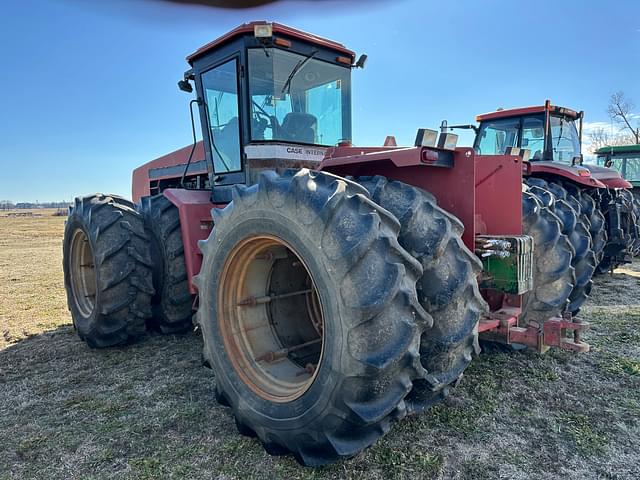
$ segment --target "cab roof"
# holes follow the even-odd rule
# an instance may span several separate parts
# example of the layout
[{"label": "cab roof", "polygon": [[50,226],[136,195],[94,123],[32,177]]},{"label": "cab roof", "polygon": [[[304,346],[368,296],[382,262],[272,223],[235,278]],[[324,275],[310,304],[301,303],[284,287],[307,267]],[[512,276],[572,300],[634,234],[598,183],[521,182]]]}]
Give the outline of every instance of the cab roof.
[{"label": "cab roof", "polygon": [[633,145],[610,146],[602,147],[596,150],[595,154],[607,154],[612,153],[610,154],[621,153],[640,153],[640,144],[631,144]]},{"label": "cab roof", "polygon": [[512,108],[513,109],[500,109],[493,112],[483,114],[476,116],[476,121],[479,122],[490,120],[528,115],[539,113],[544,113],[548,108],[551,113],[557,113],[576,119],[580,117],[580,113],[570,109],[553,105],[548,100],[544,105],[536,106]]},{"label": "cab roof", "polygon": [[259,21],[244,23],[218,38],[200,48],[186,58],[191,65],[195,59],[231,41],[236,38],[254,32],[255,25],[264,25],[271,24],[273,34],[313,43],[319,46],[332,49],[350,57],[353,61],[355,57],[355,53],[340,43],[275,22]]}]

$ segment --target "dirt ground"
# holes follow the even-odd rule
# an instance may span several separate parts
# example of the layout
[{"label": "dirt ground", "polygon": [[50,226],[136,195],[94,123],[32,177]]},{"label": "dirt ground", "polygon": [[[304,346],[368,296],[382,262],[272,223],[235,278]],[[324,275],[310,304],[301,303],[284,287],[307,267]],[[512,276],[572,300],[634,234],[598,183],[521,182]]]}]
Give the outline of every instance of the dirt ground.
[{"label": "dirt ground", "polygon": [[60,260],[64,217],[7,218],[0,214],[0,478],[216,478],[220,479],[411,478],[491,479],[495,478],[640,479],[640,331],[640,262],[597,280],[592,298],[581,316],[593,324],[585,339],[592,345],[591,353],[579,355],[556,351],[542,356],[531,352],[485,353],[475,360],[451,398],[421,417],[408,419],[396,425],[384,439],[354,459],[319,469],[300,468],[291,457],[269,457],[256,440],[239,436],[229,410],[214,402],[214,374],[201,366],[201,340],[194,334],[183,336],[151,336],[131,347],[92,351],[74,335],[66,305]]}]

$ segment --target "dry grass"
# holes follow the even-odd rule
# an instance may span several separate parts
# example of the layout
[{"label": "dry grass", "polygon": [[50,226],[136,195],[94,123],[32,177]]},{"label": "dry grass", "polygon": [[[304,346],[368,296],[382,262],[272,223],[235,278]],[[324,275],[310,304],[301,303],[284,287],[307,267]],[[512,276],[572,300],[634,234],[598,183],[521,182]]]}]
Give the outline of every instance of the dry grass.
[{"label": "dry grass", "polygon": [[594,324],[586,339],[594,346],[591,353],[578,356],[556,351],[541,357],[534,353],[487,353],[475,360],[449,403],[432,409],[428,414],[399,423],[382,441],[354,459],[321,469],[302,469],[290,457],[269,457],[257,441],[238,436],[229,410],[217,405],[213,399],[214,376],[200,364],[201,340],[196,336],[152,336],[134,346],[98,351],[88,349],[74,334],[66,308],[61,269],[61,241],[64,217],[0,218],[0,478],[218,478],[222,479],[279,478],[467,478],[603,478],[638,479],[640,473],[640,262],[619,271],[612,277],[600,277],[583,317]]},{"label": "dry grass", "polygon": [[65,218],[53,216],[55,209],[34,211],[37,217],[6,217],[7,212],[0,212],[0,348],[4,348],[8,344],[32,335],[41,333],[70,322],[70,318],[67,311],[62,272],[62,236]]}]

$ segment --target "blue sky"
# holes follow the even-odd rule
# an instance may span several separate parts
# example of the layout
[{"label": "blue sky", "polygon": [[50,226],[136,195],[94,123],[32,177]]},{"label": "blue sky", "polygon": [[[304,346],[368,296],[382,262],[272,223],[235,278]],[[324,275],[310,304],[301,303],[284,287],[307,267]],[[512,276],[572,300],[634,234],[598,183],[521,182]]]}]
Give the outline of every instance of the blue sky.
[{"label": "blue sky", "polygon": [[282,22],[339,41],[358,52],[370,55],[366,69],[353,72],[354,144],[379,145],[389,133],[405,144],[412,143],[417,127],[435,128],[445,118],[452,122],[472,122],[476,114],[506,107],[540,104],[549,97],[554,103],[585,111],[588,125],[609,125],[606,108],[610,94],[621,89],[640,106],[640,1],[628,0],[612,2],[540,0],[526,2],[499,0],[441,2],[422,0],[325,2],[289,1],[252,10],[235,11],[176,6],[152,1],[21,0],[0,6],[0,54],[3,64],[0,76],[0,199],[19,201],[69,200],[76,195],[100,191],[130,196],[131,170],[140,164],[190,143],[189,96],[175,87],[187,66],[184,56],[244,21],[264,19]]}]

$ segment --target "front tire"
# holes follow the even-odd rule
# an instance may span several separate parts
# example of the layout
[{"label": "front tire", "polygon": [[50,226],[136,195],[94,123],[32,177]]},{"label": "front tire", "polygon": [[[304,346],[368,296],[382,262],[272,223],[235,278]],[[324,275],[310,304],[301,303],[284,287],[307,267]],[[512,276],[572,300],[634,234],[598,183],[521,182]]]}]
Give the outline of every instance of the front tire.
[{"label": "front tire", "polygon": [[420,336],[433,322],[417,301],[415,284],[422,272],[421,265],[398,244],[399,221],[369,199],[365,189],[335,176],[305,169],[280,175],[265,171],[255,186],[235,188],[232,202],[224,210],[212,209],[215,226],[208,240],[201,242],[203,261],[201,272],[193,281],[199,289],[200,307],[196,316],[203,333],[205,357],[215,371],[217,395],[221,403],[231,405],[240,433],[258,436],[268,453],[291,452],[304,465],[320,465],[357,454],[388,431],[392,422],[406,415],[405,399],[416,379],[425,376],[419,353]]},{"label": "front tire", "polygon": [[66,222],[63,245],[63,266],[68,305],[77,333],[90,347],[97,348],[108,347],[132,342],[144,334],[146,320],[151,316],[150,299],[154,292],[151,279],[151,263],[148,241],[140,215],[136,212],[132,203],[120,197],[98,194],[75,199]]}]

